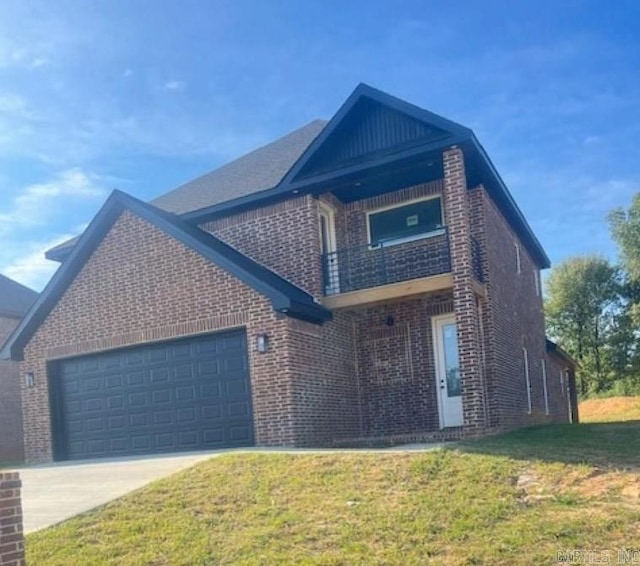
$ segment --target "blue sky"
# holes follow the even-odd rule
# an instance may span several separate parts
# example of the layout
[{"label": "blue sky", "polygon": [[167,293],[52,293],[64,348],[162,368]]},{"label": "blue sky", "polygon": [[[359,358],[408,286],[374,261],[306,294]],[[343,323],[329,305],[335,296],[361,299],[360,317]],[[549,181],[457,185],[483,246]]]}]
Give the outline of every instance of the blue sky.
[{"label": "blue sky", "polygon": [[116,187],[146,201],[316,118],[329,118],[361,81],[473,128],[494,162],[554,263],[576,254],[597,252],[616,257],[604,217],[612,207],[628,205],[633,194],[640,190],[640,169],[637,146],[640,134],[640,1],[571,1],[346,1],[84,0],[3,0],[0,9],[0,272],[40,291],[58,265],[43,259],[43,251],[83,229],[111,190]]}]

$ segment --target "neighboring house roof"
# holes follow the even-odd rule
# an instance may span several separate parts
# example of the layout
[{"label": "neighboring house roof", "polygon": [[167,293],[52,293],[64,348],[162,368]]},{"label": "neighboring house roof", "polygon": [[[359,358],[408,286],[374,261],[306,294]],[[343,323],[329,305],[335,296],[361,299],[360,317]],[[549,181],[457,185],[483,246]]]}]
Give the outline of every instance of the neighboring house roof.
[{"label": "neighboring house roof", "polygon": [[1,274],[0,275],[0,316],[5,316],[13,318],[22,318],[37,299],[38,293],[15,281]]},{"label": "neighboring house roof", "polygon": [[[464,150],[468,187],[484,185],[521,239],[540,268],[549,267],[550,261],[487,154],[470,129],[361,83],[329,122],[316,121],[154,200],[153,205],[182,215],[183,219],[196,224],[301,194],[318,194],[329,191],[347,202],[405,186],[442,178],[442,150],[455,145]],[[75,242],[70,240],[46,253],[48,259],[63,260]]]},{"label": "neighboring house roof", "polygon": [[89,225],[65,262],[55,274],[27,315],[9,338],[0,352],[0,358],[22,359],[23,349],[40,325],[45,319],[86,262],[124,210],[129,210],[181,242],[269,299],[275,311],[296,318],[319,324],[332,318],[332,312],[316,303],[310,294],[208,233],[182,220],[178,216],[168,213],[119,191],[114,191]]},{"label": "neighboring house roof", "polygon": [[546,348],[547,352],[555,355],[561,358],[570,367],[575,368],[579,366],[576,360],[573,359],[570,355],[554,342],[546,338]]}]

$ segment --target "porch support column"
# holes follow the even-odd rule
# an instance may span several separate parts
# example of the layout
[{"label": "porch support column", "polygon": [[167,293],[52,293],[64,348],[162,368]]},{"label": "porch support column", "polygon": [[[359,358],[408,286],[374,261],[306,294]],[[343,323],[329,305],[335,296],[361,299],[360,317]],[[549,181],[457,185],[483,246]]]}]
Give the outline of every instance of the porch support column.
[{"label": "porch support column", "polygon": [[451,264],[453,279],[453,295],[457,329],[464,423],[463,427],[465,436],[474,436],[482,433],[486,425],[486,408],[484,404],[479,326],[480,322],[476,296],[473,285],[474,281],[470,224],[470,213],[463,151],[459,147],[454,146],[443,152],[444,178],[444,193],[443,197],[446,221],[449,231]]}]

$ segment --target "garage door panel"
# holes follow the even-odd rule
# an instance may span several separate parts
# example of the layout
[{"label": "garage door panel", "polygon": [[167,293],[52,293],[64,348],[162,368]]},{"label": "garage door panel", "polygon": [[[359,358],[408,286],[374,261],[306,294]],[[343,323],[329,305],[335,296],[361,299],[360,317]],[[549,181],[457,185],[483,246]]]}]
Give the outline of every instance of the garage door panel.
[{"label": "garage door panel", "polygon": [[193,345],[186,343],[184,344],[178,344],[174,346],[172,350],[172,354],[174,359],[181,359],[185,358],[190,359],[193,355]]},{"label": "garage door panel", "polygon": [[244,332],[236,331],[232,333],[197,337],[193,339],[150,345],[68,360],[59,363],[52,389],[56,408],[54,412],[56,444],[59,456],[69,458],[106,457],[119,455],[253,445],[253,427],[246,338]]},{"label": "garage door panel", "polygon": [[109,429],[112,431],[121,431],[126,429],[127,423],[127,418],[123,415],[113,416],[109,417],[108,422]]},{"label": "garage door panel", "polygon": [[195,422],[197,416],[196,409],[192,407],[187,407],[185,408],[179,408],[176,413],[177,419],[178,424],[190,424]]},{"label": "garage door panel", "polygon": [[245,398],[248,393],[248,385],[243,381],[238,380],[234,381],[228,381],[224,383],[226,395],[229,397],[240,397]]},{"label": "garage door panel", "polygon": [[89,378],[82,381],[83,385],[84,392],[94,392],[103,389],[103,380],[98,377],[94,378]]},{"label": "garage door panel", "polygon": [[125,410],[126,401],[124,395],[112,395],[106,398],[107,409],[111,413],[120,410]]},{"label": "garage door panel", "polygon": [[85,401],[84,406],[84,411],[86,414],[90,414],[98,412],[103,411],[105,404],[104,399],[95,397]]},{"label": "garage door panel", "polygon": [[143,371],[137,371],[133,372],[129,372],[125,374],[126,383],[129,388],[136,387],[143,387],[145,384],[145,377]]},{"label": "garage door panel", "polygon": [[142,428],[146,430],[149,426],[150,422],[149,419],[150,415],[145,412],[137,414],[129,414],[129,426],[133,429],[138,428]]},{"label": "garage door panel", "polygon": [[113,374],[111,375],[105,375],[104,384],[105,388],[110,389],[121,388],[123,385],[123,376],[120,374]]},{"label": "garage door panel", "polygon": [[245,417],[249,415],[251,411],[249,404],[245,402],[237,402],[233,403],[229,403],[227,406],[227,413],[229,417]]},{"label": "garage door panel", "polygon": [[87,358],[83,358],[80,363],[77,371],[81,373],[85,373],[97,371],[99,367],[99,361],[96,359]]},{"label": "garage door panel", "polygon": [[155,406],[168,404],[174,402],[174,397],[173,393],[171,389],[166,388],[164,389],[159,389],[151,392],[151,398],[152,402]]},{"label": "garage door panel", "polygon": [[130,367],[130,366],[143,365],[145,360],[143,352],[136,350],[131,350],[124,354],[123,358],[123,362],[125,366]]},{"label": "garage door panel", "polygon": [[209,361],[204,361],[199,363],[197,367],[198,374],[201,376],[219,376],[221,373],[221,369],[219,365],[219,360],[211,360]]},{"label": "garage door panel", "polygon": [[250,436],[251,432],[248,427],[244,426],[238,426],[229,428],[229,441],[243,441],[247,440]]},{"label": "garage door panel", "polygon": [[220,382],[210,382],[201,384],[199,388],[200,396],[202,399],[219,398],[222,394],[222,388]]},{"label": "garage door panel", "polygon": [[171,381],[171,368],[165,367],[158,367],[150,370],[150,380],[151,384],[163,384]]}]

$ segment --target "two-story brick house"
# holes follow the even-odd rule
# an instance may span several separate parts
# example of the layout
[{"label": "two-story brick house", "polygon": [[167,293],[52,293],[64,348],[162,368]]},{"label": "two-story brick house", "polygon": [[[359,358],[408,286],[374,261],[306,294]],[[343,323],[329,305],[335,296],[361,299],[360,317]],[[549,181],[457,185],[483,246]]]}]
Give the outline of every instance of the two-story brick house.
[{"label": "two-story brick house", "polygon": [[115,191],[80,238],[49,251],[48,256],[63,263],[35,306],[6,346],[3,353],[22,360],[22,372],[29,377],[23,390],[26,453],[30,461],[253,445],[330,446],[472,436],[536,423],[569,420],[573,363],[545,339],[539,271],[549,266],[549,259],[471,130],[361,84],[328,123],[319,120],[148,203]]}]

